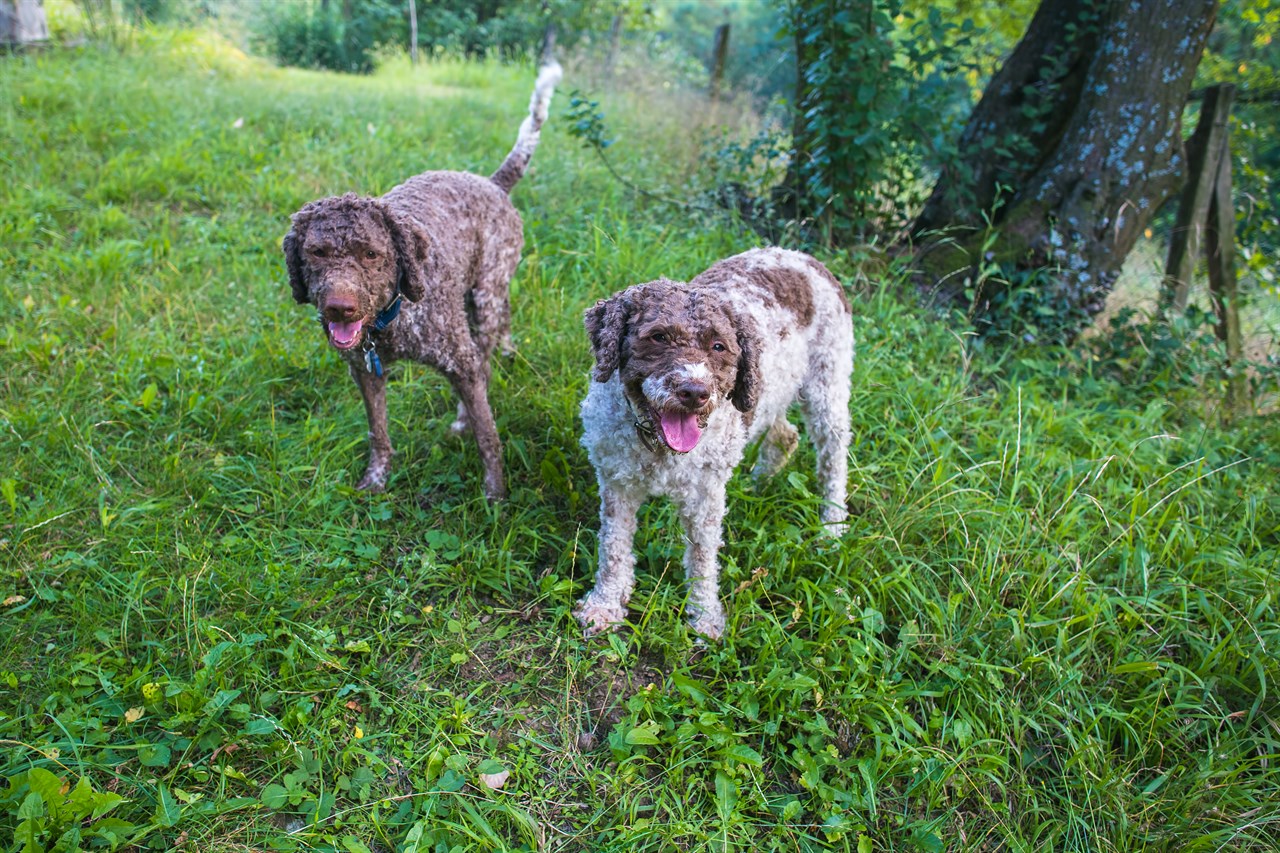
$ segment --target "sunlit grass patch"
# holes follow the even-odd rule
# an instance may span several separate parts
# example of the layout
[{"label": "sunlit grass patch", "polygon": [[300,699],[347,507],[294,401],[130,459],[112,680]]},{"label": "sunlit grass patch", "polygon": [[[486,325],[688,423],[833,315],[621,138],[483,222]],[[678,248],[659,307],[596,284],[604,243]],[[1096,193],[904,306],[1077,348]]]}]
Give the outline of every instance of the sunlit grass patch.
[{"label": "sunlit grass patch", "polygon": [[[1145,389],[1082,379],[1044,352],[999,357],[974,348],[875,280],[856,297],[850,533],[837,544],[822,539],[809,446],[771,482],[731,481],[722,577],[731,626],[722,645],[696,646],[682,625],[681,540],[671,507],[657,501],[643,510],[632,629],[587,643],[568,613],[595,571],[596,481],[576,438],[589,365],[581,310],[621,286],[662,276],[687,277],[756,240],[724,219],[647,204],[628,195],[560,126],[558,99],[530,173],[513,194],[526,222],[526,254],[512,287],[517,355],[496,362],[492,393],[513,497],[499,509],[480,498],[478,453],[447,434],[453,403],[443,379],[420,365],[398,365],[389,397],[396,465],[386,495],[354,492],[365,452],[364,413],[344,369],[289,294],[278,246],[292,210],[321,193],[382,191],[423,167],[494,170],[510,147],[527,102],[533,69],[489,63],[394,64],[369,79],[273,69],[192,35],[158,35],[120,56],[89,49],[0,62],[0,275],[0,773],[0,828],[33,833],[44,849],[68,831],[149,849],[821,850],[1274,849],[1277,843],[1277,594],[1280,442],[1263,418],[1224,431]],[[610,151],[630,171],[672,185],[689,161],[686,139],[668,159],[671,113],[620,94],[608,105],[629,137]],[[850,259],[830,262],[852,281]]]}]

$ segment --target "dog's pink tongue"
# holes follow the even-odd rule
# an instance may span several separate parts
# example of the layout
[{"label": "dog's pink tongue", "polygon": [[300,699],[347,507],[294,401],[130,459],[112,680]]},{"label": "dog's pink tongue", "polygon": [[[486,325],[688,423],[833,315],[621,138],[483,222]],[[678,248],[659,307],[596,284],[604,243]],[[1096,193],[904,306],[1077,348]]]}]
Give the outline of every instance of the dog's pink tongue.
[{"label": "dog's pink tongue", "polygon": [[689,452],[697,445],[702,431],[698,424],[697,416],[693,414],[682,414],[668,412],[660,414],[660,425],[665,439],[669,447],[679,452]]},{"label": "dog's pink tongue", "polygon": [[330,333],[335,343],[345,346],[353,342],[360,330],[363,321],[357,320],[350,322],[330,322],[328,325]]}]

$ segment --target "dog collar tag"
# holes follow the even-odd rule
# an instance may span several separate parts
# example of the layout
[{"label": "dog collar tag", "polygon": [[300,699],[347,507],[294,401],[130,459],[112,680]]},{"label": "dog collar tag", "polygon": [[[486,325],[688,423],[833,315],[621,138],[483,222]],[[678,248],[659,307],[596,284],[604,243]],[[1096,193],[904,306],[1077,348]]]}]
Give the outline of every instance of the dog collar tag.
[{"label": "dog collar tag", "polygon": [[381,362],[375,348],[371,346],[363,352],[367,372],[371,373],[379,377],[383,374]]}]

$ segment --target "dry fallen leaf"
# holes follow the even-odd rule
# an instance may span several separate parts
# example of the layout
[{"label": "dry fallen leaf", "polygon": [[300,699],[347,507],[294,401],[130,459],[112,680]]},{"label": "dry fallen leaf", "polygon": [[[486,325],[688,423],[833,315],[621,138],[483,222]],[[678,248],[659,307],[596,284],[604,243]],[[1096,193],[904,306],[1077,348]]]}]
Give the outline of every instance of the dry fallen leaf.
[{"label": "dry fallen leaf", "polygon": [[127,723],[133,723],[140,719],[143,715],[145,710],[142,706],[129,708],[124,714],[124,718]]},{"label": "dry fallen leaf", "polygon": [[3,606],[12,606],[26,601],[26,597],[22,595],[13,595],[4,599]]},{"label": "dry fallen leaf", "polygon": [[497,790],[503,787],[510,774],[511,770],[503,770],[496,773],[483,773],[479,774],[479,781],[486,787],[491,790]]}]

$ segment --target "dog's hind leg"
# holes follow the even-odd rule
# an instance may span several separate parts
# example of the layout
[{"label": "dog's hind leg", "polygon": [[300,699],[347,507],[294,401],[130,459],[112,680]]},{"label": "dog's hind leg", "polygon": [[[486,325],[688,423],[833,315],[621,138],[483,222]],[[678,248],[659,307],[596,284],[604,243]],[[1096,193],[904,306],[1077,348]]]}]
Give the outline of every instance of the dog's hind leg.
[{"label": "dog's hind leg", "polygon": [[474,287],[470,294],[473,324],[473,338],[487,360],[497,347],[506,356],[513,355],[515,350],[511,334],[511,313],[509,295],[510,280],[520,259],[520,245],[513,246],[493,241],[482,250]]},{"label": "dog's hind leg", "polygon": [[848,516],[847,504],[848,452],[851,435],[849,407],[850,395],[850,375],[852,367],[852,344],[844,348],[844,357],[821,358],[811,369],[800,398],[808,433],[815,446],[817,461],[817,476],[823,493],[824,503],[820,514],[828,533],[837,536],[843,533],[843,526]]},{"label": "dog's hind leg", "polygon": [[476,364],[471,371],[445,373],[458,396],[465,425],[469,426],[475,438],[484,467],[484,490],[487,498],[491,501],[503,500],[507,495],[503,470],[501,444],[487,394],[488,366],[482,367]]},{"label": "dog's hind leg", "polygon": [[759,481],[773,476],[783,468],[798,444],[798,433],[795,427],[789,422],[784,414],[770,427],[761,440],[758,457],[752,471],[752,476]]}]

